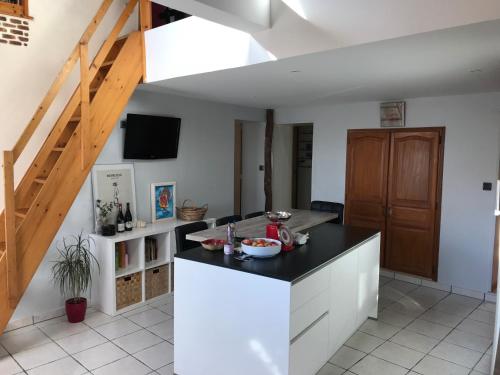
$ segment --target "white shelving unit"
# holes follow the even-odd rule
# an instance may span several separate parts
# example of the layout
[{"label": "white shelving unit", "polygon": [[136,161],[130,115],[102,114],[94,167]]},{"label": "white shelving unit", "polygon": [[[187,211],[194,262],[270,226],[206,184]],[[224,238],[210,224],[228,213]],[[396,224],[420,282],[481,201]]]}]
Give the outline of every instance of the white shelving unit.
[{"label": "white shelving unit", "polygon": [[[164,265],[168,265],[170,275],[172,274],[171,265],[175,251],[175,227],[188,223],[186,222],[177,220],[163,223],[149,224],[144,228],[136,228],[132,231],[108,237],[94,234],[90,236],[95,240],[95,255],[99,262],[101,271],[99,276],[96,276],[95,282],[99,285],[97,299],[99,309],[105,313],[111,315],[115,315],[135,308],[146,302],[146,270]],[[132,275],[141,272],[142,294],[141,301],[118,310],[116,300],[116,279],[126,276]],[[116,244],[121,242],[126,242],[129,259],[129,264],[127,268],[115,269],[115,252]],[[145,241],[146,237],[152,237],[156,239],[158,251],[158,259],[148,262],[145,259]],[[169,288],[167,293],[171,293],[171,284],[169,281]]]}]

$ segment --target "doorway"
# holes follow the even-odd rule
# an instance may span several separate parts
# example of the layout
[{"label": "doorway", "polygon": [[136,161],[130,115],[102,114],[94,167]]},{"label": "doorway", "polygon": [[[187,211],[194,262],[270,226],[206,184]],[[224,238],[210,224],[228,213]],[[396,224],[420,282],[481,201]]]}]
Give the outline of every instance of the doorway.
[{"label": "doorway", "polygon": [[292,208],[299,209],[310,209],[311,201],[312,173],[313,139],[313,127],[312,123],[307,125],[302,125],[294,126],[293,144],[292,187]]}]

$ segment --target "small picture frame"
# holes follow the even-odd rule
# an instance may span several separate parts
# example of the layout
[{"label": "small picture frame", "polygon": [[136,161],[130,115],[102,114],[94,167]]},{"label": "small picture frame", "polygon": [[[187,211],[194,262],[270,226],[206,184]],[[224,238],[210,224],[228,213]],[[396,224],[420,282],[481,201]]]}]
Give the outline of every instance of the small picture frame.
[{"label": "small picture frame", "polygon": [[384,128],[387,127],[405,127],[405,104],[404,100],[399,102],[388,102],[380,104],[380,126]]},{"label": "small picture frame", "polygon": [[176,220],[176,182],[162,182],[151,184],[151,198],[152,218],[152,222],[154,223],[172,220]]}]

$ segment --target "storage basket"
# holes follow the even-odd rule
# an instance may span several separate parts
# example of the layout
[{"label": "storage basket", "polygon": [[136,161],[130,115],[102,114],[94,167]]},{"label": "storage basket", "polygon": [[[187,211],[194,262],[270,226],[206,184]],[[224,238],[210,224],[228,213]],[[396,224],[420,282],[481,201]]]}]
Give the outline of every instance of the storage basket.
[{"label": "storage basket", "polygon": [[142,301],[142,290],[141,273],[139,272],[129,275],[124,276],[116,279],[116,309],[119,310],[123,308]]},{"label": "storage basket", "polygon": [[[194,204],[195,203],[188,199],[183,202],[182,207],[177,207],[177,217],[182,220],[189,221],[198,221],[203,219],[208,209],[208,203],[200,207],[195,207]],[[185,204],[190,201],[191,205],[189,207]]]},{"label": "storage basket", "polygon": [[169,274],[168,265],[164,265],[158,267],[146,270],[146,274],[145,278],[146,284],[145,286],[146,300],[168,293],[169,285]]}]

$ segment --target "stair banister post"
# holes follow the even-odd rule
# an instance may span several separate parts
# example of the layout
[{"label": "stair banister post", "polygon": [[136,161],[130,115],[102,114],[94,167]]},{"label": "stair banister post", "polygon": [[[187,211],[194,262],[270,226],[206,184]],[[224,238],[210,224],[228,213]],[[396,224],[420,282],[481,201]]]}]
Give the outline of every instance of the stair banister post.
[{"label": "stair banister post", "polygon": [[14,170],[14,151],[4,151],[4,162],[3,166],[4,172],[5,215],[5,236],[7,263],[9,297],[9,301],[12,308],[16,307],[18,301],[19,295],[18,291],[19,287],[17,258],[15,216],[15,205]]},{"label": "stair banister post", "polygon": [[82,40],[80,44],[80,76],[81,80],[80,85],[81,107],[80,131],[81,145],[81,166],[82,170],[86,168],[91,156],[91,145],[90,122],[90,111],[89,107],[90,99],[90,88],[88,52],[88,44],[86,40]]}]

